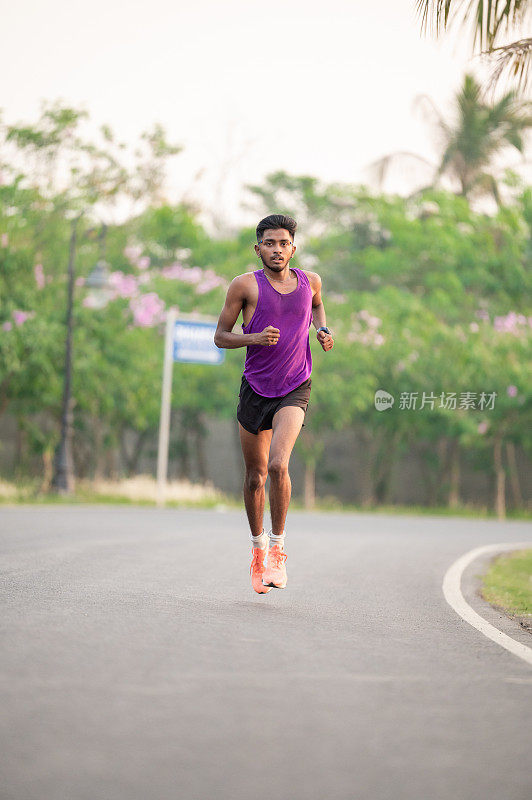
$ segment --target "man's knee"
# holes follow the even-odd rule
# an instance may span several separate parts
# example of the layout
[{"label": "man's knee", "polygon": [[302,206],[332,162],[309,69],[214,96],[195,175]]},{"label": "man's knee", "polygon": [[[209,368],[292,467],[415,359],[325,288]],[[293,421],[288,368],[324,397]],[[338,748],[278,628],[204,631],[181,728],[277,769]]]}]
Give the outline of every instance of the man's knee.
[{"label": "man's knee", "polygon": [[277,456],[273,456],[270,460],[268,464],[268,472],[271,480],[280,480],[288,475],[288,462],[284,458]]},{"label": "man's knee", "polygon": [[251,491],[257,491],[261,489],[265,484],[267,476],[267,473],[261,471],[257,469],[246,469],[245,484],[247,489]]}]

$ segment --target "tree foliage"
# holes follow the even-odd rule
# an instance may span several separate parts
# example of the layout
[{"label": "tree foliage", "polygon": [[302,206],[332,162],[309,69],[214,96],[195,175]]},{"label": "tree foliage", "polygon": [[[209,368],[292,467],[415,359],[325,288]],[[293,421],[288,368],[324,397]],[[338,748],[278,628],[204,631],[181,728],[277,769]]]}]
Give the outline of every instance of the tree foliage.
[{"label": "tree foliage", "polygon": [[[427,461],[426,479],[437,493],[453,491],[454,472],[443,456],[461,449],[480,470],[499,471],[501,442],[516,444],[532,456],[530,349],[532,320],[527,304],[531,288],[532,232],[532,192],[526,188],[491,216],[472,210],[467,197],[430,189],[409,199],[372,194],[362,187],[324,183],[315,178],[276,172],[250,192],[260,214],[275,211],[293,213],[300,223],[295,264],[321,274],[328,321],[337,343],[326,355],[310,336],[314,364],[312,401],[299,449],[310,470],[316,468],[328,431],[359,431],[367,442],[366,457],[373,488],[369,503],[385,499],[391,482],[390,463],[413,445],[423,450]],[[54,188],[52,165],[61,158],[66,135],[78,118],[73,113],[54,113],[36,126],[18,126],[17,134],[5,137],[25,155],[34,147],[44,159],[36,173],[11,165],[0,187],[0,413],[11,413],[26,430],[36,452],[49,453],[57,439],[62,393],[67,261],[71,211],[84,210],[77,253],[74,307],[74,421],[78,443],[94,449],[93,469],[106,447],[124,447],[125,433],[136,437],[136,455],[158,426],[165,312],[174,307],[182,314],[217,319],[229,280],[236,275],[256,268],[252,227],[225,238],[210,237],[189,205],[151,201],[139,213],[108,227],[106,255],[111,267],[111,286],[104,306],[97,304],[84,281],[98,258],[98,193],[92,194],[93,181]],[[233,419],[245,351],[229,350],[222,368],[178,364],[171,401],[184,441],[192,435],[200,448],[209,418]],[[395,398],[391,410],[378,411],[374,402],[377,390],[385,390]],[[163,131],[154,143],[161,158],[167,153]]]}]

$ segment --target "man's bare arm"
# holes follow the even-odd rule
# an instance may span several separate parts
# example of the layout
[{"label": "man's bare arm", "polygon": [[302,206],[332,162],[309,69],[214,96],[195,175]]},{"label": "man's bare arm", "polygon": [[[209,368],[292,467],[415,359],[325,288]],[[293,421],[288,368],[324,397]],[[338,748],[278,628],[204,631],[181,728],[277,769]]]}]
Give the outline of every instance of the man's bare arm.
[{"label": "man's bare arm", "polygon": [[232,280],[228,290],[225,303],[219,318],[214,340],[215,345],[220,348],[233,349],[250,345],[263,345],[267,346],[276,344],[279,337],[279,330],[269,325],[261,333],[238,334],[231,332],[243,307],[245,299],[245,286],[240,275]]},{"label": "man's bare arm", "polygon": [[[321,295],[321,286],[322,284],[320,276],[316,273],[309,273],[312,275],[311,284],[313,292],[312,305],[312,321],[317,331],[321,327],[327,327],[325,310]],[[318,340],[325,351],[330,350],[334,344],[333,336],[322,331],[318,331],[317,336]]]}]

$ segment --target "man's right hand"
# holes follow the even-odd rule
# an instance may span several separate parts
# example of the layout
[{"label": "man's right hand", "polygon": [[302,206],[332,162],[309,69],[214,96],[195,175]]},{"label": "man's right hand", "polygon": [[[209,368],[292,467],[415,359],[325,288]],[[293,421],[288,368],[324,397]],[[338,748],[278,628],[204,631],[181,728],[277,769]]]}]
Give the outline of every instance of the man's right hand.
[{"label": "man's right hand", "polygon": [[277,344],[280,334],[280,330],[272,326],[267,326],[261,333],[257,334],[256,333],[257,339],[255,343],[258,345],[268,346]]}]

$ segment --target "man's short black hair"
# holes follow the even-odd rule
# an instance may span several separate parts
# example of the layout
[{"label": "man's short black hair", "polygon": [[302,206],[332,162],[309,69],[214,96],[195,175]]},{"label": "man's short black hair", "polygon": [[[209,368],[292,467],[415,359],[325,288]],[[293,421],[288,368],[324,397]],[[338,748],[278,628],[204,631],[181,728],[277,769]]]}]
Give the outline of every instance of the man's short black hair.
[{"label": "man's short black hair", "polygon": [[260,242],[263,237],[264,231],[268,229],[285,229],[289,231],[293,241],[295,236],[295,232],[297,227],[297,222],[290,216],[279,214],[271,214],[260,221],[256,229],[257,242]]}]

